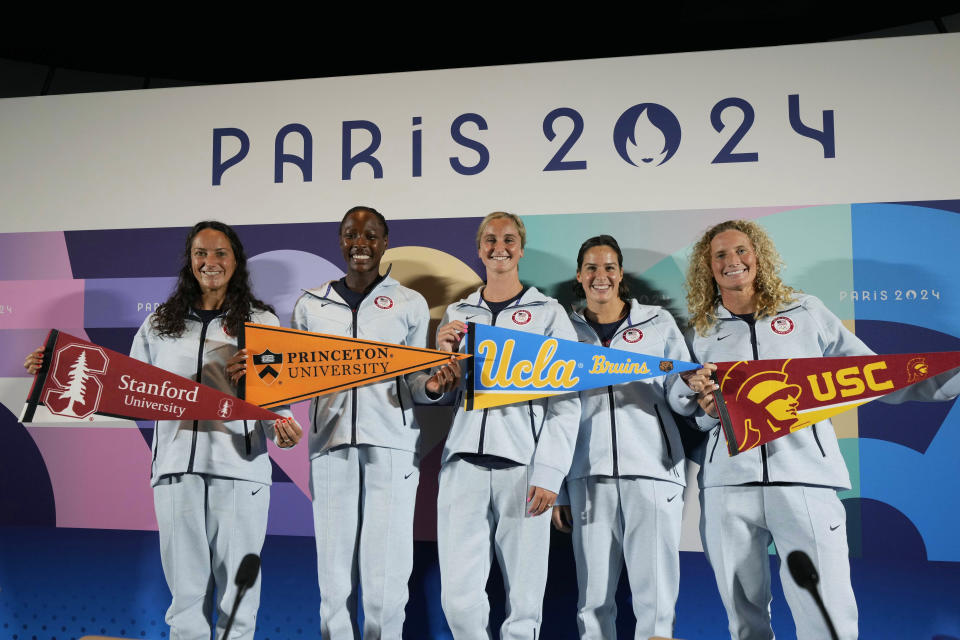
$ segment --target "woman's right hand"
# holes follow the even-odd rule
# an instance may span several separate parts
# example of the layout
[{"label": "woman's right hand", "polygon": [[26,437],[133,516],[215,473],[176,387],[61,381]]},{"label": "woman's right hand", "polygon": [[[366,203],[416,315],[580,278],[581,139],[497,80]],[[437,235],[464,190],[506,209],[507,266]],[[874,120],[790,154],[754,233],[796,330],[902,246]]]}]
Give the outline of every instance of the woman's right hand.
[{"label": "woman's right hand", "polygon": [[24,367],[31,375],[35,375],[40,369],[43,363],[43,357],[44,347],[41,347],[27,355],[24,363]]},{"label": "woman's right hand", "polygon": [[689,388],[698,394],[697,402],[704,412],[712,417],[717,418],[718,414],[714,397],[713,392],[720,389],[712,377],[717,369],[717,365],[708,362],[704,364],[702,368],[696,371],[690,376],[684,379]]},{"label": "woman's right hand", "polygon": [[455,320],[443,326],[438,329],[437,338],[437,349],[442,351],[455,352],[459,350],[460,343],[467,331],[467,324],[461,321]]},{"label": "woman's right hand", "polygon": [[551,518],[553,526],[559,531],[566,533],[572,532],[572,511],[570,505],[557,505],[553,507]]}]

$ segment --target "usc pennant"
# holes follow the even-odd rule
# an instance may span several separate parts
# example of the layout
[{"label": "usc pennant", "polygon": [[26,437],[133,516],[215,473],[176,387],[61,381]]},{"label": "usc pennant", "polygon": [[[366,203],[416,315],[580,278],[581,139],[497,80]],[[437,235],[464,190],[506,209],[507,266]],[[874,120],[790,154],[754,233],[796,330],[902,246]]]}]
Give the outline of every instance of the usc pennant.
[{"label": "usc pennant", "polygon": [[319,395],[336,392],[444,364],[452,356],[461,359],[470,356],[435,350],[311,332],[247,322],[244,333],[244,345],[247,350],[247,374],[243,382],[246,400],[261,407],[271,407],[298,402]]},{"label": "usc pennant", "polygon": [[714,395],[730,456],[746,451],[956,367],[960,366],[960,352],[927,353],[726,362],[717,362],[716,376],[720,388]]}]

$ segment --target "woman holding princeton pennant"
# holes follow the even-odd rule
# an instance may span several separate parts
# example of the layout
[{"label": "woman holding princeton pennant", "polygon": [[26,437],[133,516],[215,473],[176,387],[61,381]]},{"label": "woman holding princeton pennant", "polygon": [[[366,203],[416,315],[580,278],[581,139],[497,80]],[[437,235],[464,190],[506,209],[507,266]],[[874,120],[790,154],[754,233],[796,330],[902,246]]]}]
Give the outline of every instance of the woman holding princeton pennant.
[{"label": "woman holding princeton pennant", "polygon": [[[786,286],[779,277],[780,257],[765,230],[753,221],[733,220],[710,227],[693,247],[687,278],[687,301],[695,333],[692,355],[706,365],[687,381],[700,395],[699,402],[705,414],[697,418],[699,428],[710,432],[702,468],[701,535],[728,618],[732,639],[773,639],[770,617],[770,567],[767,549],[772,541],[780,558],[780,579],[800,640],[831,638],[827,624],[812,598],[791,577],[784,558],[793,551],[802,551],[810,558],[819,577],[819,589],[840,639],[858,637],[857,607],[851,584],[844,508],[836,492],[850,487],[849,477],[832,424],[827,419],[731,457],[724,447],[713,393],[718,387],[711,377],[716,361],[871,355],[872,351],[817,299]],[[755,386],[749,399],[764,403],[771,419],[787,426],[796,421],[797,386],[784,379],[769,379]],[[960,391],[960,376],[954,371],[935,376],[881,398],[885,402],[953,399]]]},{"label": "woman holding princeton pennant", "polygon": [[[572,531],[579,589],[578,622],[581,639],[616,638],[616,590],[624,563],[630,580],[637,639],[672,635],[679,584],[679,549],[685,480],[685,457],[680,435],[672,413],[692,414],[698,405],[679,375],[669,375],[583,391],[579,394],[581,406],[580,427],[573,462],[558,506],[553,508],[553,525],[561,531]],[[644,305],[631,298],[624,278],[622,253],[616,240],[607,234],[588,239],[579,247],[575,294],[586,301],[585,307],[570,314],[580,342],[674,360],[690,360],[688,349],[673,317],[661,307]]]},{"label": "woman holding princeton pennant", "polygon": [[[269,437],[281,447],[293,447],[301,437],[301,428],[290,416],[275,422],[186,420],[157,422],[153,434],[151,476],[159,534],[162,567],[173,599],[166,615],[171,640],[210,640],[214,604],[217,611],[217,637],[221,637],[238,591],[234,580],[243,556],[259,553],[265,540],[272,470],[265,441]],[[251,290],[243,246],[232,228],[217,221],[197,223],[187,236],[183,266],[172,296],[145,320],[133,340],[130,356],[227,393],[236,394],[235,375],[242,368],[243,352],[237,352],[237,338],[246,322],[280,324],[268,305],[255,297]],[[231,632],[231,638],[253,639],[260,594],[259,577],[242,599]],[[41,366],[41,351],[29,355],[25,365],[32,374]],[[276,412],[289,416],[287,408]]]},{"label": "woman holding princeton pennant", "polygon": [[[575,393],[558,397],[466,412],[462,406],[458,409],[443,451],[438,500],[438,548],[442,588],[442,608],[456,640],[489,639],[489,605],[485,589],[494,552],[503,575],[507,599],[507,615],[499,635],[504,640],[539,638],[549,550],[549,514],[571,462],[578,424],[579,400]],[[478,254],[486,270],[486,283],[481,289],[448,307],[437,337],[437,348],[449,351],[466,348],[467,321],[572,340],[577,337],[565,312],[557,301],[520,282],[518,268],[527,235],[519,216],[497,211],[484,217],[477,234]]]},{"label": "woman holding princeton pennant", "polygon": [[[309,440],[312,492],[320,594],[321,637],[325,640],[359,639],[358,590],[362,593],[363,638],[401,639],[408,592],[407,586],[413,563],[413,521],[419,474],[419,429],[413,414],[413,402],[432,402],[459,382],[460,367],[453,359],[431,375],[422,371],[314,398],[311,402]],[[348,210],[339,227],[339,242],[347,269],[345,277],[305,292],[294,307],[293,324],[295,329],[425,348],[430,314],[424,297],[380,272],[380,261],[389,244],[387,220],[374,208],[359,206]]]}]

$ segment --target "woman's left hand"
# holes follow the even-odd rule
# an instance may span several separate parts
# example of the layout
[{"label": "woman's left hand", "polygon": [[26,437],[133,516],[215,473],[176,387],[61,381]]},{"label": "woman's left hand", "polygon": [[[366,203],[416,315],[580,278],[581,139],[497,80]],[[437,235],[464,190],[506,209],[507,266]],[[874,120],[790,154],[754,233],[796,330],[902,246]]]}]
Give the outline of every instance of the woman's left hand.
[{"label": "woman's left hand", "polygon": [[442,394],[458,387],[461,376],[460,364],[456,358],[451,356],[450,360],[440,367],[437,372],[432,375],[426,383],[426,390],[434,394]]},{"label": "woman's left hand", "polygon": [[293,417],[288,418],[281,418],[275,421],[274,426],[276,433],[276,443],[281,448],[289,448],[295,446],[301,438],[302,434],[302,429],[298,423]]},{"label": "woman's left hand", "polygon": [[530,486],[528,492],[528,497],[527,501],[528,505],[528,514],[532,516],[538,516],[552,509],[557,498],[558,494],[541,487],[535,486]]},{"label": "woman's left hand", "polygon": [[241,349],[234,354],[227,362],[225,369],[227,375],[232,383],[237,384],[241,378],[245,377],[246,371],[246,365],[247,349]]}]

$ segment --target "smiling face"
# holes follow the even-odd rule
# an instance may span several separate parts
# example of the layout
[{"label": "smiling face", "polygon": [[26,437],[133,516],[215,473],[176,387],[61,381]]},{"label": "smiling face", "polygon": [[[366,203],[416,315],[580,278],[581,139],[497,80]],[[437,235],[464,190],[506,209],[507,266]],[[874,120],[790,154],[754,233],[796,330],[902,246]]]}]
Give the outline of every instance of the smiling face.
[{"label": "smiling face", "polygon": [[508,218],[498,218],[490,221],[486,224],[480,235],[478,255],[486,268],[488,274],[497,273],[505,273],[518,270],[518,262],[523,256],[523,251],[520,234],[514,222]]},{"label": "smiling face", "polygon": [[577,280],[583,287],[588,305],[593,304],[605,304],[618,299],[619,287],[623,277],[623,271],[619,264],[617,253],[611,246],[601,245],[589,248],[583,255],[582,264],[577,273]]},{"label": "smiling face", "polygon": [[754,293],[754,281],[756,277],[757,258],[753,245],[748,236],[740,231],[730,229],[717,234],[710,243],[710,254],[712,274],[722,296],[727,292],[743,292],[749,294]]},{"label": "smiling face", "polygon": [[196,234],[191,244],[191,260],[192,272],[198,283],[203,294],[220,291],[225,291],[236,268],[236,259],[228,237],[223,233],[211,228],[204,228]]},{"label": "smiling face", "polygon": [[381,259],[388,246],[388,242],[383,225],[375,215],[366,210],[358,210],[347,216],[342,223],[340,231],[340,247],[349,272],[357,274],[379,274],[379,268]]}]

